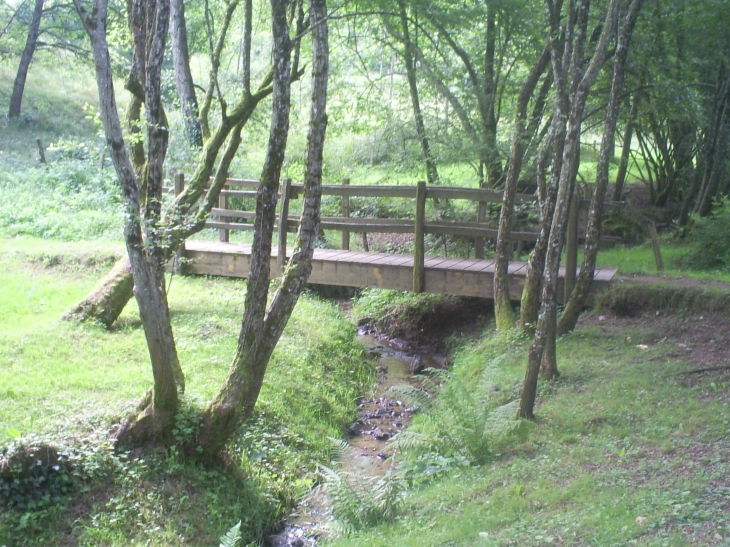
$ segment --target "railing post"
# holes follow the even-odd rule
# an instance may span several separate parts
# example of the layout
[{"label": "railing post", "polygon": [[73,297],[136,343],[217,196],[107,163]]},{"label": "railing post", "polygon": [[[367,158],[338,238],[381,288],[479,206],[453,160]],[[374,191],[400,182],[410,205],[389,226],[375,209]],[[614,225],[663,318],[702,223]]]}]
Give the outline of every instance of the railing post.
[{"label": "railing post", "polygon": [[[173,261],[173,272],[178,275],[183,274],[183,266],[185,251],[185,241],[182,241],[177,252],[175,253]],[[175,198],[184,192],[184,173],[176,173],[174,176],[174,186]]]},{"label": "railing post", "polygon": [[413,292],[418,293],[423,292],[425,283],[425,271],[424,267],[425,255],[425,243],[424,239],[425,233],[425,215],[426,183],[423,181],[418,181],[417,185],[415,226],[414,235],[414,252],[413,275]]},{"label": "railing post", "polygon": [[[342,218],[350,218],[350,201],[348,195],[342,195]],[[350,250],[350,230],[342,230],[342,241],[341,248],[344,250]],[[350,178],[343,178],[342,183],[343,186],[349,186],[350,182]]]},{"label": "railing post", "polygon": [[[477,237],[475,240],[475,258],[479,259],[483,259],[484,255],[484,244],[485,240],[481,237]],[[478,201],[477,218],[477,222],[481,224],[485,223],[486,217],[486,212],[487,204],[483,201]]]},{"label": "railing post", "polygon": [[279,271],[283,272],[286,266],[287,258],[286,254],[288,227],[288,218],[289,202],[291,191],[291,184],[292,182],[290,178],[285,178],[281,180],[280,189],[280,195],[281,193],[278,231],[278,250],[277,263]]},{"label": "railing post", "polygon": [[[218,204],[219,208],[227,210],[229,205],[229,197],[226,193],[226,186],[224,185],[219,195]],[[228,243],[229,239],[230,231],[225,228],[219,228],[219,241]],[[230,219],[227,216],[219,215],[221,222],[226,222]]]},{"label": "railing post", "polygon": [[578,222],[580,214],[580,198],[576,188],[571,199],[569,208],[566,241],[566,260],[565,273],[564,296],[564,303],[567,303],[569,299],[576,282],[577,272],[578,238]]}]

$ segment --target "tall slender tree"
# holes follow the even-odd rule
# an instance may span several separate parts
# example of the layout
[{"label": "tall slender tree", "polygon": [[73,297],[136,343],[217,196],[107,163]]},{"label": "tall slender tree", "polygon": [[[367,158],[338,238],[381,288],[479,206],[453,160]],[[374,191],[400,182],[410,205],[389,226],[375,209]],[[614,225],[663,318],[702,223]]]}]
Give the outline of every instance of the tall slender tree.
[{"label": "tall slender tree", "polygon": [[8,114],[9,118],[19,117],[21,112],[21,108],[25,85],[30,65],[37,47],[40,30],[41,21],[43,13],[44,0],[35,0],[34,7],[31,20],[29,26],[25,46],[21,56],[13,87],[13,90],[10,101]]}]

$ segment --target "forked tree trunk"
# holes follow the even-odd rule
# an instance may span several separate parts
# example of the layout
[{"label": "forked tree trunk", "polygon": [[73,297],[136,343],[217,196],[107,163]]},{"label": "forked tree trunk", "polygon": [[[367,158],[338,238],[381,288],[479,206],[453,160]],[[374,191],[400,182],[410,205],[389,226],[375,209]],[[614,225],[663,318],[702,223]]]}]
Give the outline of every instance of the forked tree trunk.
[{"label": "forked tree trunk", "polygon": [[503,196],[496,247],[496,255],[494,279],[494,297],[495,315],[497,330],[504,331],[515,327],[515,318],[509,293],[509,285],[508,268],[511,255],[511,233],[512,229],[515,197],[525,151],[530,135],[526,126],[527,114],[527,107],[542,74],[549,64],[549,47],[546,46],[532,68],[523,86],[518,99],[513,140]]},{"label": "forked tree trunk", "polygon": [[583,262],[574,287],[557,327],[557,336],[562,335],[574,329],[592,284],[599,247],[604,203],[608,189],[610,160],[613,154],[615,133],[619,112],[629,46],[634,27],[644,0],[633,0],[631,4],[618,37],[614,60],[613,76],[610,96],[598,162],[595,186],[590,208],[587,228]]},{"label": "forked tree trunk", "polygon": [[38,39],[40,32],[40,27],[43,11],[44,0],[35,0],[35,5],[27,36],[25,47],[22,54],[14,83],[12,95],[10,101],[8,116],[14,118],[20,116],[22,101],[27,76],[31,62],[37,46]]},{"label": "forked tree trunk", "polygon": [[[225,177],[217,177],[191,222],[185,222],[185,228],[174,228],[175,223],[180,224],[193,207],[197,207],[200,198],[209,186],[209,181],[221,149],[225,146],[223,158],[218,166],[218,174],[227,173],[241,139],[232,138],[232,132],[238,131],[239,135],[242,127],[247,123],[259,103],[270,94],[272,89],[268,75],[254,94],[249,94],[222,120],[202,150],[197,168],[184,191],[166,211],[164,217],[165,223],[171,226],[172,235],[164,249],[165,260],[169,260],[179,249],[184,239],[204,229],[206,216],[217,203],[218,195],[225,182]],[[119,316],[133,295],[132,290],[133,283],[131,271],[125,276],[109,274],[89,295],[64,314],[64,319],[77,321],[98,320],[108,326]],[[145,162],[143,146],[135,144],[131,146],[133,168],[139,173],[138,165]],[[107,301],[102,315],[97,315],[97,311],[102,311],[96,304],[99,293],[114,294],[116,298]],[[134,94],[127,114],[140,111],[134,106],[142,106]],[[132,131],[133,125],[128,118],[128,125]]]},{"label": "forked tree trunk", "polygon": [[[589,5],[588,0],[583,0],[578,9],[575,40],[571,56],[565,51],[558,51],[556,38],[560,33],[557,14],[552,0],[546,0],[550,22],[550,30],[553,47],[551,54],[556,85],[556,92],[559,111],[568,115],[565,143],[558,187],[558,195],[551,225],[544,272],[541,307],[532,345],[530,349],[518,416],[524,418],[532,419],[536,400],[538,375],[541,364],[553,376],[557,375],[557,362],[552,354],[545,351],[554,341],[556,335],[554,318],[556,313],[558,277],[561,251],[566,229],[568,208],[573,191],[578,165],[582,116],[589,92],[605,59],[606,50],[615,30],[615,16],[618,6],[618,0],[612,0],[608,8],[596,49],[587,68],[582,68],[586,39]],[[571,88],[567,88],[568,66],[570,66]],[[566,36],[570,33],[569,22],[564,32]]]},{"label": "forked tree trunk", "polygon": [[308,140],[304,203],[294,254],[288,264],[281,283],[267,311],[266,307],[270,275],[269,267],[275,214],[274,209],[277,188],[288,132],[290,96],[290,54],[285,0],[271,0],[275,74],[274,109],[266,160],[257,197],[257,210],[251,267],[241,332],[236,353],[227,378],[218,394],[205,411],[202,427],[196,445],[202,448],[200,456],[205,460],[213,459],[222,449],[235,428],[251,415],[258,397],[269,360],[311,271],[311,260],[319,229],[323,146],[327,121],[325,108],[328,72],[328,38],[326,4],[324,0],[310,0],[310,11],[313,45],[312,78],[312,99]]},{"label": "forked tree trunk", "polygon": [[143,213],[137,176],[126,150],[113,87],[113,76],[106,37],[107,0],[96,0],[90,13],[80,0],[75,0],[75,4],[91,42],[100,101],[100,110],[111,158],[121,185],[126,209],[124,236],[135,284],[135,290],[150,357],[154,380],[153,391],[116,434],[118,442],[134,444],[139,440],[168,443],[178,404],[178,390],[185,388],[171,328],[165,290],[164,261],[158,236],[147,229],[150,225],[156,226],[159,221],[159,205],[162,181],[162,167],[167,145],[167,128],[163,126],[163,113],[160,100],[160,79],[169,19],[169,0],[135,4],[134,9],[142,11],[150,25],[140,32],[150,31],[149,41],[144,36],[144,65],[136,67],[144,73],[145,101],[149,131],[148,136],[148,199]]}]

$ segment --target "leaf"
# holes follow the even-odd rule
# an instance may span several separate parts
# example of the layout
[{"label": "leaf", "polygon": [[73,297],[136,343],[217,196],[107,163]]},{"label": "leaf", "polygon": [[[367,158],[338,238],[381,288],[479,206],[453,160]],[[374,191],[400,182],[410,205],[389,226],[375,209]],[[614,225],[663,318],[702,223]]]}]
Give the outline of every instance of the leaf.
[{"label": "leaf", "polygon": [[242,538],[241,531],[241,521],[240,521],[230,529],[225,535],[220,538],[220,547],[240,547]]},{"label": "leaf", "polygon": [[21,437],[21,435],[20,431],[14,428],[10,428],[8,429],[7,430],[7,434],[12,438],[17,438]]}]

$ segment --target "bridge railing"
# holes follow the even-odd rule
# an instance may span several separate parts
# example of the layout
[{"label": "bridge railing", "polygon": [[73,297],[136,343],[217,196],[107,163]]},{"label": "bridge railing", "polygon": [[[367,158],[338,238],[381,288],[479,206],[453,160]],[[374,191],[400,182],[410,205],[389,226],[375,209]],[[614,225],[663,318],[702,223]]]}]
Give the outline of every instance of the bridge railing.
[{"label": "bridge railing", "polygon": [[[438,186],[428,186],[422,181],[413,186],[352,185],[346,177],[340,185],[322,184],[322,196],[339,196],[341,200],[341,215],[337,217],[321,217],[321,230],[337,230],[342,233],[341,248],[349,251],[351,233],[414,233],[414,291],[421,292],[423,288],[426,234],[462,236],[475,239],[475,258],[483,258],[485,240],[497,240],[498,230],[485,225],[488,203],[502,203],[502,192],[487,189]],[[219,229],[219,241],[228,242],[231,230],[253,230],[253,223],[231,221],[230,219],[253,220],[256,211],[234,209],[230,208],[231,198],[255,198],[259,180],[230,178],[220,193],[218,207],[212,209],[211,216],[218,219],[206,222],[207,227]],[[352,210],[350,199],[354,197],[397,198],[414,200],[413,218],[363,218],[351,216]],[[278,235],[278,258],[281,269],[285,265],[287,233],[297,231],[299,217],[289,213],[290,202],[303,196],[304,188],[302,183],[294,183],[289,179],[282,179],[278,195],[279,209],[276,220]],[[572,290],[575,280],[579,242],[579,219],[587,214],[591,199],[579,197],[576,192],[570,206],[566,240],[566,290]],[[456,220],[431,220],[426,218],[426,199],[441,200],[465,200],[475,203],[477,222]],[[513,231],[510,240],[518,242],[533,242],[537,240],[537,232]],[[535,195],[517,194],[515,204],[535,203],[537,199]],[[183,176],[179,173],[175,178],[175,193],[181,192],[184,186]],[[620,241],[620,238],[603,237],[602,242],[610,244]],[[606,202],[606,209],[621,207],[621,202]]]}]

